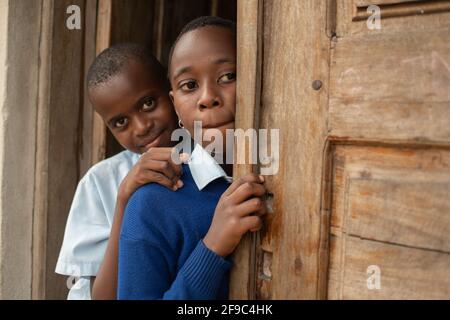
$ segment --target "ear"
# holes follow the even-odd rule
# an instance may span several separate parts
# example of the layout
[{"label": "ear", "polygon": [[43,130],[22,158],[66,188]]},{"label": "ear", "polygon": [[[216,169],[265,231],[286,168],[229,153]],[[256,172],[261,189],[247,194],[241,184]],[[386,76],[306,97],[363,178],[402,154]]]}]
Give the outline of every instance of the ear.
[{"label": "ear", "polygon": [[173,110],[174,108],[176,115],[177,113],[178,120],[180,117],[180,115],[179,117],[178,112],[176,108],[175,107],[174,100],[175,100],[173,96],[173,90],[170,90],[169,93],[170,101],[172,101],[173,106]]},{"label": "ear", "polygon": [[174,100],[173,91],[171,91],[173,90],[169,91],[169,96],[173,106],[174,106],[174,109],[176,114],[179,120],[180,118],[178,112],[174,105]]}]

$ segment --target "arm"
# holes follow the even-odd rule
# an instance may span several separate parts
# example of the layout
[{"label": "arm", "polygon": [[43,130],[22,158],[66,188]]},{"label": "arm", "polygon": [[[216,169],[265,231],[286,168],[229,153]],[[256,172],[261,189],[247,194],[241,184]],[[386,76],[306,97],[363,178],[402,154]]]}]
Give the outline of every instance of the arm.
[{"label": "arm", "polygon": [[171,160],[172,148],[153,148],[143,155],[139,161],[122,182],[119,188],[110,236],[102,264],[96,277],[92,279],[91,284],[92,291],[91,293],[92,299],[107,300],[112,300],[116,299],[117,287],[118,251],[119,237],[125,208],[129,198],[138,187],[147,183],[155,182],[165,186],[175,191],[183,185],[179,178],[181,174],[181,166],[174,164]]},{"label": "arm", "polygon": [[114,218],[108,243],[103,261],[96,277],[91,279],[91,286],[92,290],[91,295],[92,299],[99,300],[112,300],[116,299],[117,283],[117,271],[118,249],[118,242],[123,215],[127,200],[127,198],[119,193],[115,209]]},{"label": "arm", "polygon": [[[120,240],[119,257],[119,276],[118,299],[217,299],[218,291],[227,271],[231,267],[231,263],[223,258],[229,255],[237,245],[245,232],[258,230],[261,226],[261,220],[260,216],[266,213],[264,201],[260,199],[265,193],[265,189],[262,184],[264,179],[254,175],[249,175],[233,183],[222,196],[217,206],[211,226],[204,239],[199,241],[197,245],[178,272],[176,272],[179,253],[173,251],[169,245],[173,236],[166,227],[169,220],[162,223],[157,220],[165,216],[148,201],[148,194],[135,194],[127,207],[126,220],[123,227]],[[141,229],[149,223],[141,221],[142,217],[152,213],[152,227]],[[248,216],[254,212],[258,216]]]},{"label": "arm", "polygon": [[[164,211],[159,202],[170,202],[176,195],[165,196],[166,192],[160,193],[161,188],[157,186],[152,186],[147,188],[140,188],[131,198],[127,205],[120,237],[119,251],[118,294],[118,299],[211,299],[215,298],[225,273],[231,267],[231,263],[208,249],[200,239],[190,250],[192,250],[184,261],[183,265],[179,265],[179,260],[182,249],[175,244],[181,240],[180,230],[174,226],[175,221],[171,215]],[[159,198],[158,202],[152,199]]]},{"label": "arm", "polygon": [[146,299],[153,300],[160,299],[164,300],[187,299],[216,299],[218,291],[226,273],[231,268],[231,263],[208,249],[201,239],[178,273],[174,275],[174,270],[176,266],[176,256],[168,250],[161,244],[155,244],[140,240],[132,239],[122,235],[120,243],[118,299]]}]

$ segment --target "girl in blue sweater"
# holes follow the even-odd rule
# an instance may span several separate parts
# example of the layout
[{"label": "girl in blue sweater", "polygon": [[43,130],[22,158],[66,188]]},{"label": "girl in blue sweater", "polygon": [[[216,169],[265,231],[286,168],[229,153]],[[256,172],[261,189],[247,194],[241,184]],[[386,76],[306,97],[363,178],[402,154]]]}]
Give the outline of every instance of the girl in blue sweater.
[{"label": "girl in blue sweater", "polygon": [[[122,226],[119,245],[118,299],[226,299],[228,295],[229,270],[233,264],[228,257],[234,250],[246,232],[259,230],[262,224],[261,217],[267,212],[263,198],[265,191],[263,176],[247,175],[230,184],[231,166],[218,164],[204,149],[205,145],[196,144],[188,163],[183,165],[183,188],[174,193],[156,184],[149,184],[138,189],[128,202]],[[203,128],[218,129],[226,139],[225,130],[234,128],[236,76],[236,32],[233,22],[213,17],[202,17],[186,25],[172,48],[169,63],[169,77],[172,89],[170,93],[181,125],[194,137],[194,121],[202,121]]]}]

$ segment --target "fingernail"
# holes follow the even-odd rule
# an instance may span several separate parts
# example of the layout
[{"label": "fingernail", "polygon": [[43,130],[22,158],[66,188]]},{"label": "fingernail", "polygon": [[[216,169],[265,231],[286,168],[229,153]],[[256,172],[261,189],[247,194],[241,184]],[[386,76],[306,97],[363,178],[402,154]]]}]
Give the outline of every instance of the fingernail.
[{"label": "fingernail", "polygon": [[264,182],[265,179],[264,178],[262,175],[259,175],[259,178],[261,182]]},{"label": "fingernail", "polygon": [[177,191],[178,187],[177,189],[177,186],[174,186],[173,189],[173,191]]},{"label": "fingernail", "polygon": [[184,183],[180,180],[178,180],[176,185],[177,185],[178,188],[180,188],[184,186]]}]

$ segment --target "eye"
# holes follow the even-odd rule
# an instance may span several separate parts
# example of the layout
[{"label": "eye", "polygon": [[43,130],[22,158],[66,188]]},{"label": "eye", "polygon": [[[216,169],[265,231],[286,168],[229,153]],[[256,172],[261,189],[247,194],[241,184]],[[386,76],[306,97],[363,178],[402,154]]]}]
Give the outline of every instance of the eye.
[{"label": "eye", "polygon": [[155,106],[155,100],[153,98],[149,97],[144,99],[142,107],[143,110],[146,111],[152,110]]},{"label": "eye", "polygon": [[189,81],[187,81],[181,84],[180,88],[184,91],[191,91],[195,90],[198,86],[196,82],[191,80]]},{"label": "eye", "polygon": [[116,120],[114,124],[114,127],[118,128],[122,128],[126,126],[128,123],[128,119],[126,118],[120,118]]},{"label": "eye", "polygon": [[233,82],[236,78],[236,73],[234,72],[230,72],[223,75],[219,78],[219,83],[228,83]]}]

